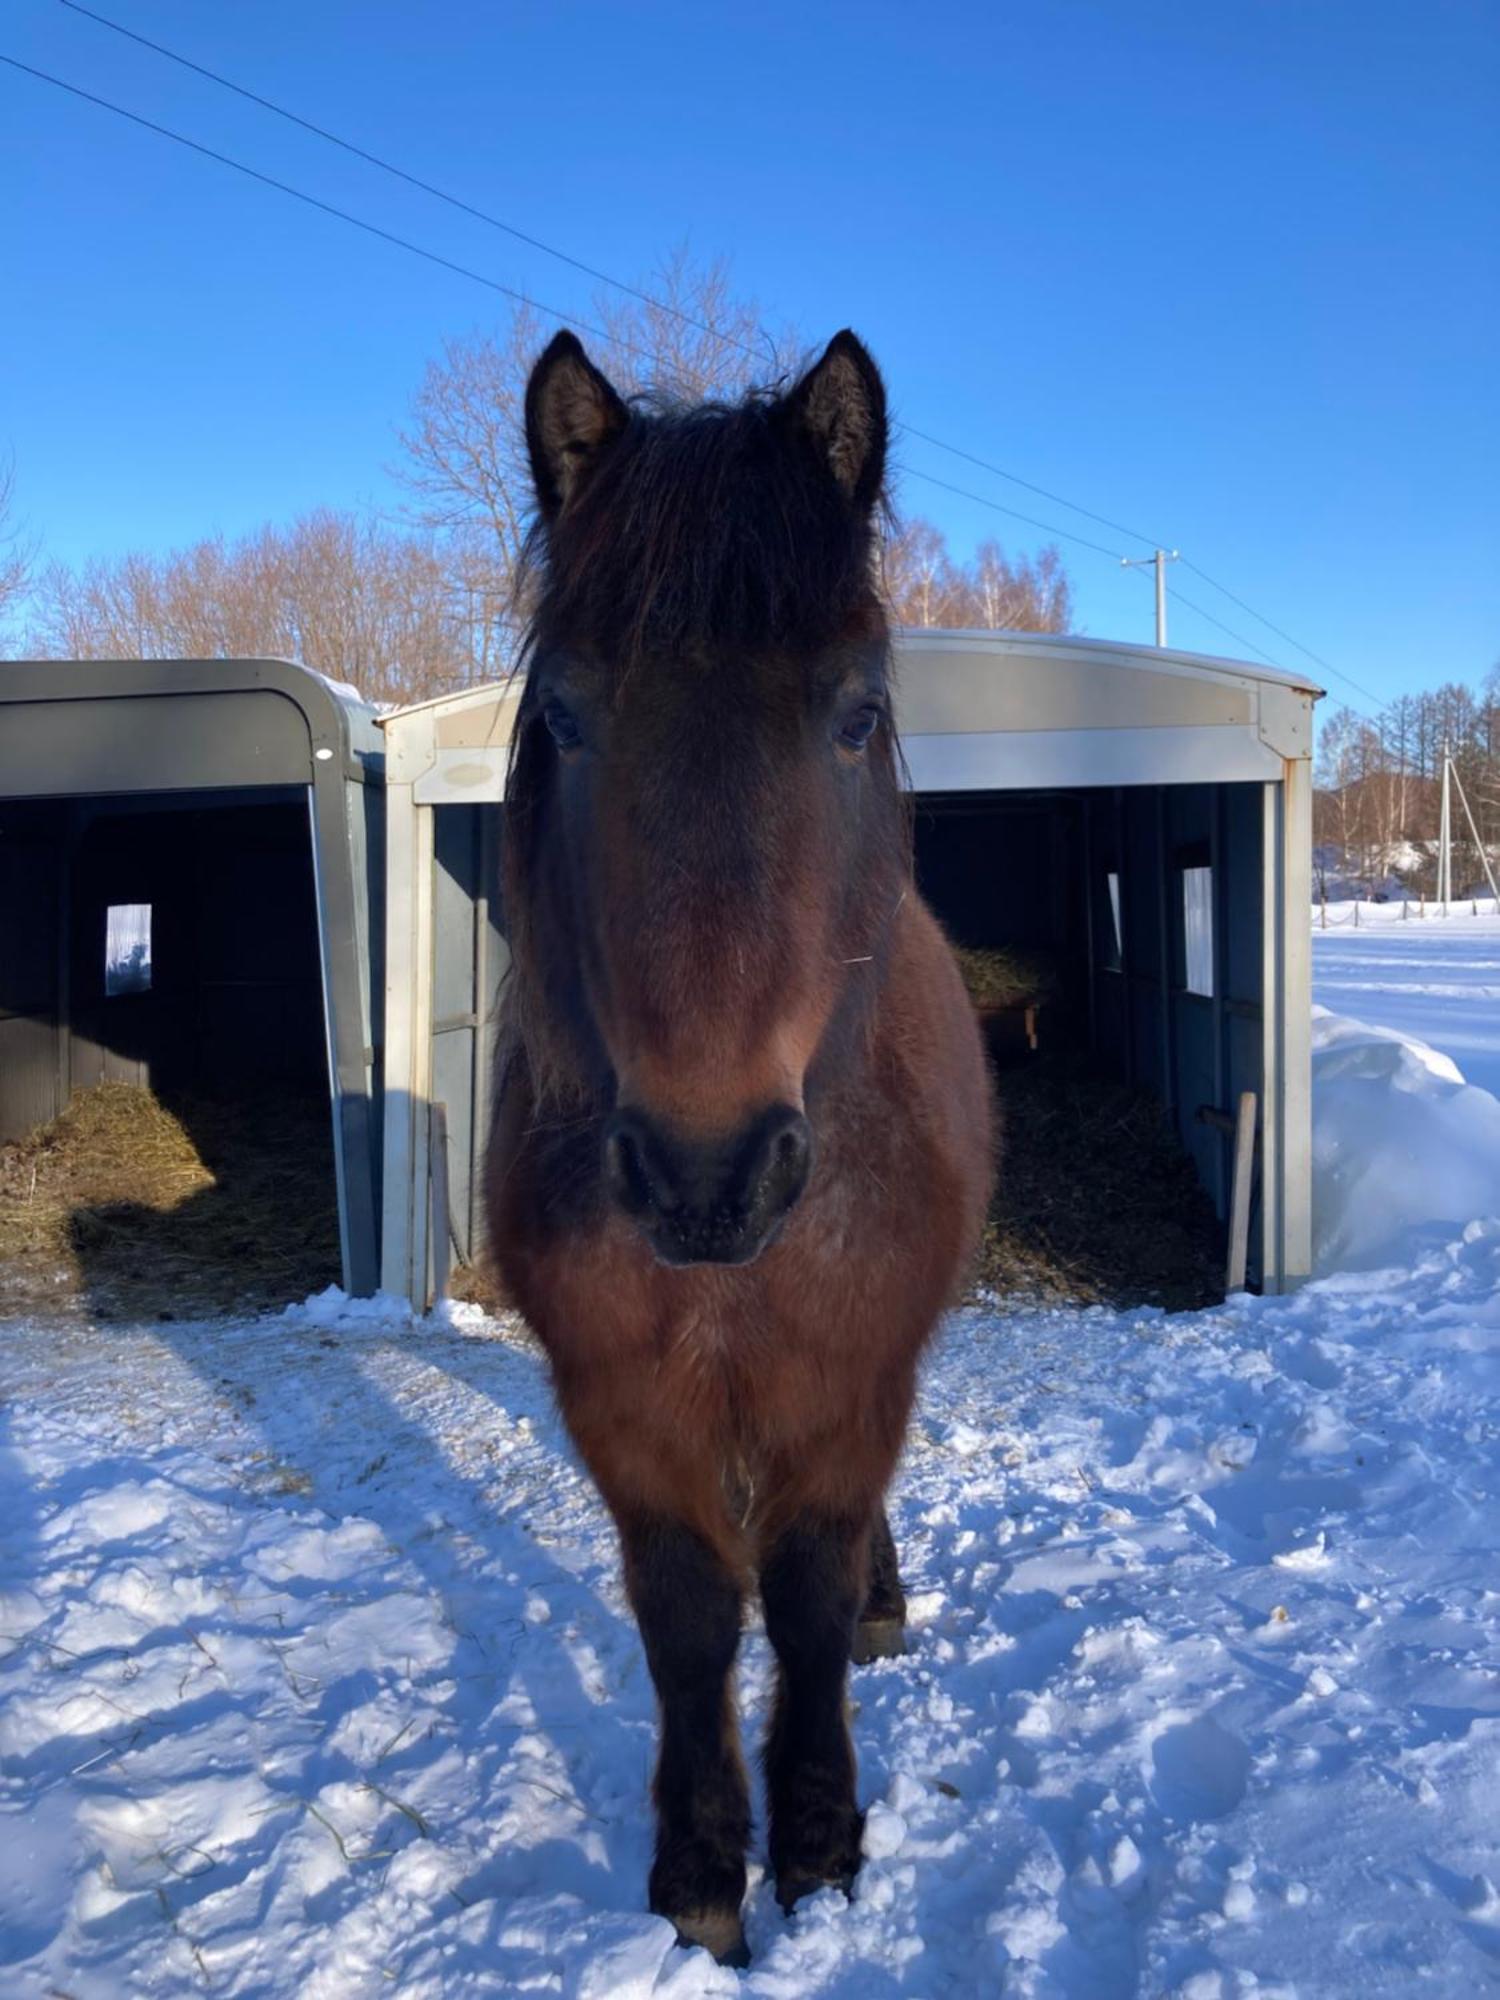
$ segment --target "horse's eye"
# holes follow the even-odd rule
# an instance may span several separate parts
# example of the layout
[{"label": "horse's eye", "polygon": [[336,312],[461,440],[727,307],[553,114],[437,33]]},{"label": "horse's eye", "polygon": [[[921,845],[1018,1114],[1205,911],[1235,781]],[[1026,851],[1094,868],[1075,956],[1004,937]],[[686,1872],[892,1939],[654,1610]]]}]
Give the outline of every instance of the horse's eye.
[{"label": "horse's eye", "polygon": [[559,750],[567,751],[579,747],[582,742],[582,732],[575,717],[559,699],[551,697],[543,705],[542,713],[545,724]]},{"label": "horse's eye", "polygon": [[862,750],[873,736],[881,717],[880,705],[874,702],[865,702],[844,716],[838,725],[837,736],[840,745],[851,750]]}]

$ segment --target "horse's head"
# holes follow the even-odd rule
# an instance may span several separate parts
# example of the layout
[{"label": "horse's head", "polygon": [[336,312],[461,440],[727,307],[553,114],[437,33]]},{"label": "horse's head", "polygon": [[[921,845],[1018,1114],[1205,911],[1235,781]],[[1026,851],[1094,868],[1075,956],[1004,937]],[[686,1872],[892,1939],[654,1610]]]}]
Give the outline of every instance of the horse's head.
[{"label": "horse's head", "polygon": [[887,633],[872,578],[872,520],[881,500],[886,442],[884,386],[865,348],[846,331],[788,393],[686,411],[623,401],[569,333],[557,336],[535,366],[527,396],[527,434],[538,502],[541,586],[513,752],[507,816],[508,906],[533,1070],[605,1095],[604,1174],[610,1194],[667,1263],[744,1263],[761,1252],[801,1196],[812,1168],[814,1100],[858,1037],[907,875],[905,828],[887,686]]}]

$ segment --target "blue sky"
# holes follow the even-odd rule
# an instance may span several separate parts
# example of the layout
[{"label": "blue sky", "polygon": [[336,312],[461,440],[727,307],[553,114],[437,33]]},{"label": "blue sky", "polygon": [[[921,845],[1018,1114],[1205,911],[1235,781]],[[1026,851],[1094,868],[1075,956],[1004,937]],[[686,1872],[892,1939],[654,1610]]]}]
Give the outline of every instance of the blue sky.
[{"label": "blue sky", "polygon": [[[737,285],[814,340],[850,322],[877,351],[900,416],[1091,509],[1162,538],[1375,694],[1484,673],[1500,656],[1500,17],[1489,0],[1025,0],[1025,4],[704,7],[325,0],[208,7],[183,0],[99,0],[101,10],[620,276],[637,276],[676,243],[731,259]],[[51,552],[68,558],[241,531],[318,503],[397,505],[395,429],[443,337],[490,323],[504,302],[15,72],[1,68],[0,445],[14,449],[22,509]],[[591,281],[396,184],[48,0],[8,0],[0,48],[585,317]],[[1101,637],[1150,638],[1150,590],[1107,557],[1064,541],[1082,625]],[[902,462],[1130,554],[1142,546],[908,438]],[[1046,537],[910,476],[900,496],[966,547],[985,534],[1022,548]],[[1288,666],[1308,663],[1193,576],[1187,595]],[[1228,653],[1240,648],[1181,603],[1171,612],[1173,642]]]}]

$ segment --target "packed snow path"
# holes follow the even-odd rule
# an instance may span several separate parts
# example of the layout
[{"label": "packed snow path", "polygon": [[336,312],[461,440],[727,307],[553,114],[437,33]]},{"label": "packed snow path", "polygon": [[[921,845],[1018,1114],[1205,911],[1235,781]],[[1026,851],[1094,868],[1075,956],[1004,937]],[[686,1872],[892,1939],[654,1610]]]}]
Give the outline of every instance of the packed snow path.
[{"label": "packed snow path", "polygon": [[[0,1745],[9,1826],[0,1834],[0,1992],[89,1999],[210,1994],[308,2000],[558,1992],[607,2000],[636,1996],[1127,1995],[1476,1995],[1500,1980],[1500,1402],[1500,1224],[1478,1225],[1410,1270],[1324,1281],[1299,1295],[1186,1316],[1095,1311],[955,1316],[931,1364],[892,1511],[913,1605],[910,1657],[857,1670],[852,1682],[868,1853],[852,1904],[828,1891],[784,1920],[757,1869],[749,1907],[750,1973],[720,1971],[644,1913],[653,1701],[601,1507],[566,1452],[537,1361],[507,1331],[477,1317],[415,1327],[337,1302],[246,1325],[7,1326],[0,1349],[3,1400]],[[758,1735],[769,1681],[765,1640],[748,1634],[740,1704]]]}]

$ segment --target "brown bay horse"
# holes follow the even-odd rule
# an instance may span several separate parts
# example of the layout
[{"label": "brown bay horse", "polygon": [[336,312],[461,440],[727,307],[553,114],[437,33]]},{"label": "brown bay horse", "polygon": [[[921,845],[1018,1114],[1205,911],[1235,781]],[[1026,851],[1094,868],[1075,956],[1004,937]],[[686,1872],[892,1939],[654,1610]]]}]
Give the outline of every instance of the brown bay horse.
[{"label": "brown bay horse", "polygon": [[559,334],[536,364],[526,400],[540,578],[505,808],[505,896],[514,958],[488,1163],[490,1238],[502,1276],[547,1353],[565,1424],[612,1513],[661,1714],[651,1906],[726,1962],[745,1962],[741,1915],[751,1814],[731,1686],[746,1593],[758,1587],[779,1678],[765,1755],[771,1865],[783,1907],[823,1884],[851,1887],[863,1838],[844,1697],[851,1650],[890,1650],[904,1612],[882,1500],[903,1443],[920,1354],[971,1258],[988,1201],[992,1155],[988,1081],[975,1021],[946,941],[912,885],[909,823],[891,714],[887,628],[872,577],[888,435],[883,383],[866,349],[846,331],[789,391],[699,410],[623,401],[569,333]]}]

